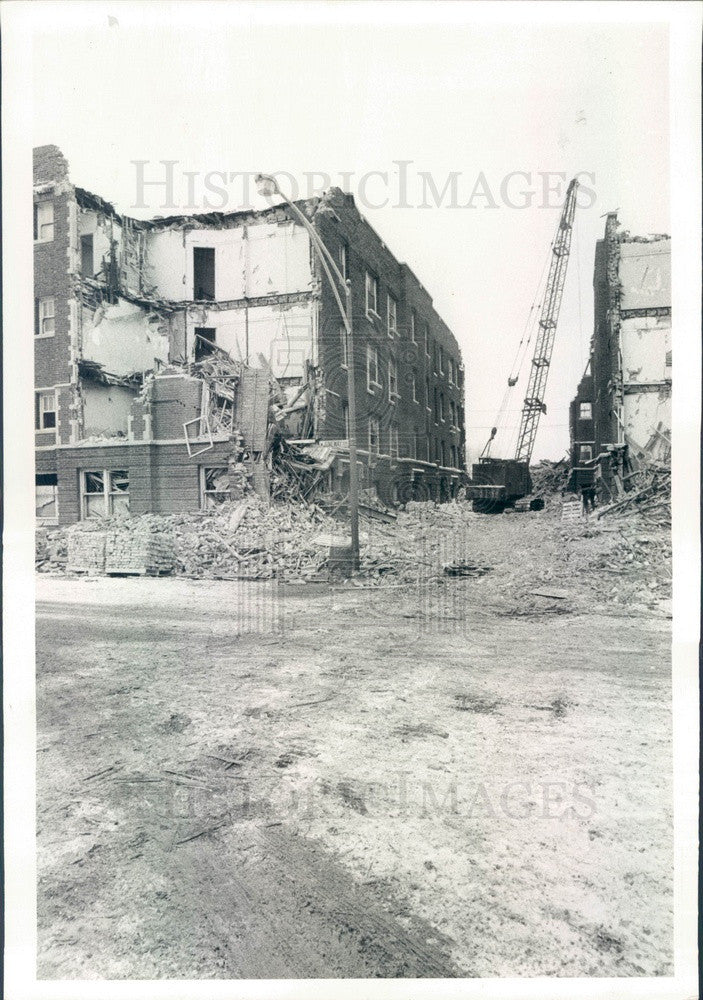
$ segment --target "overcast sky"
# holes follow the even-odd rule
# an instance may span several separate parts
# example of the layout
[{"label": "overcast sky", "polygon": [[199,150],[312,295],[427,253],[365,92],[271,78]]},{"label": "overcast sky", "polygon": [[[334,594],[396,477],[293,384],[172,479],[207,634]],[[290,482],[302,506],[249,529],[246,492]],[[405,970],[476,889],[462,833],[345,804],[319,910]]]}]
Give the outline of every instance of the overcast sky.
[{"label": "overcast sky", "polygon": [[[524,5],[523,23],[477,23],[476,17],[505,17],[505,10],[384,3],[372,13],[362,4],[319,6],[309,13],[296,6],[114,4],[49,5],[35,21],[33,143],[58,145],[69,160],[72,180],[114,202],[118,210],[138,216],[164,213],[160,190],[147,190],[148,210],[136,210],[136,160],[148,161],[146,178],[164,178],[161,160],[177,160],[175,205],[188,204],[184,171],[195,171],[196,203],[203,204],[202,176],[209,172],[287,171],[297,179],[300,194],[308,194],[305,172],[318,171],[355,193],[360,209],[398,258],[410,264],[460,343],[467,371],[467,434],[473,458],[492,426],[560,213],[565,183],[544,204],[542,173],[593,174],[594,204],[579,209],[549,387],[534,457],[560,458],[568,446],[568,407],[586,363],[592,327],[592,271],[595,240],[602,235],[605,212],[617,209],[623,226],[634,233],[669,232],[668,31],[664,24],[538,24],[533,6]],[[455,206],[423,208],[420,172],[428,172],[440,193],[451,171],[459,174]],[[408,160],[407,207],[399,207],[397,165]],[[532,199],[526,208],[510,208],[500,190],[505,177],[515,170],[530,176],[513,178],[505,193],[515,204]],[[228,182],[229,209],[241,208],[242,185]],[[512,423],[517,425],[525,381],[514,390]],[[360,181],[371,170],[388,174],[388,181],[375,177]]]}]

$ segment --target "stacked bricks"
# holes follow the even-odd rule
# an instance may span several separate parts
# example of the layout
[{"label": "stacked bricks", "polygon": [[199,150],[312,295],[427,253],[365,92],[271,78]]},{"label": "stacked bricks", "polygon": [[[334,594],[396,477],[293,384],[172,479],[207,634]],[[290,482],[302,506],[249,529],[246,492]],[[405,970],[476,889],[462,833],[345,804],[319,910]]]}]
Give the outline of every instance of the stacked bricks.
[{"label": "stacked bricks", "polygon": [[125,574],[134,575],[159,575],[173,572],[175,563],[175,549],[172,537],[149,523],[124,522],[110,530],[107,535],[105,547],[105,571],[107,575]]}]

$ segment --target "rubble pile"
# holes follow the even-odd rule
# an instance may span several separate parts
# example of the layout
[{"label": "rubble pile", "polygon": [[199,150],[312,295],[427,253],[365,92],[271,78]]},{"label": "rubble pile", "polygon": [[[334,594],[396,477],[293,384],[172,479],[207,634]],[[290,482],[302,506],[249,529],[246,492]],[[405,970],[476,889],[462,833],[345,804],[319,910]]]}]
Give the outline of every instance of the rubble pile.
[{"label": "rubble pile", "polygon": [[597,510],[596,515],[599,519],[605,517],[614,517],[618,519],[636,514],[644,521],[665,527],[671,525],[671,471],[669,466],[651,463],[631,476],[629,490],[615,501]]},{"label": "rubble pile", "polygon": [[556,462],[543,460],[538,464],[529,468],[533,486],[533,493],[541,495],[548,499],[550,495],[555,496],[562,496],[567,488],[570,472],[569,464],[566,458]]}]

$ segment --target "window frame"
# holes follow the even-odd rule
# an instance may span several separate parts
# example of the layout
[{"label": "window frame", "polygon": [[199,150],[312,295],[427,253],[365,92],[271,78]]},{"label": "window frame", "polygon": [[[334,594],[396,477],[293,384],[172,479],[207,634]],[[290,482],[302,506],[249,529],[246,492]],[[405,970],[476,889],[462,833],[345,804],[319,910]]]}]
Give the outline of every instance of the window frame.
[{"label": "window frame", "polygon": [[[370,270],[365,270],[365,299],[366,313],[367,317],[380,318],[377,311],[379,290],[378,279]],[[370,308],[369,301],[369,294],[370,288],[373,292],[373,308]]]},{"label": "window frame", "polygon": [[[397,315],[398,301],[389,293],[387,293],[387,313],[386,320],[388,337],[392,338],[398,335],[397,320]],[[391,312],[393,315],[393,324],[391,327]]]},{"label": "window frame", "polygon": [[[38,524],[53,525],[58,524],[59,514],[58,477],[57,473],[35,473],[35,519]],[[37,500],[36,489],[41,486],[51,486],[53,490],[54,515],[49,516],[42,515],[37,512]],[[57,481],[54,483],[37,483],[38,478],[52,478]]]},{"label": "window frame", "polygon": [[[211,466],[200,465],[199,469],[200,495],[200,510],[210,510],[215,508],[231,499],[232,491],[231,483],[228,478],[228,487],[227,491],[211,489],[207,489],[207,474],[210,472],[221,472],[229,476],[229,467],[225,465]],[[226,494],[226,498],[221,501],[208,504],[205,499],[209,496],[218,495]]]},{"label": "window frame", "polygon": [[[35,339],[47,339],[55,336],[56,311],[56,296],[43,296],[36,299]],[[48,333],[44,328],[44,323],[48,319],[52,320],[52,329]],[[45,303],[51,303],[51,313],[47,313],[45,307]]]},{"label": "window frame", "polygon": [[417,344],[417,317],[415,309],[411,309],[410,316],[410,339],[413,344]]},{"label": "window frame", "polygon": [[[34,243],[44,243],[53,242],[55,235],[55,207],[53,198],[41,199],[34,202]],[[47,205],[51,211],[51,222],[40,222],[40,208]],[[51,235],[42,235],[42,230],[48,227],[51,229]]]},{"label": "window frame", "polygon": [[[593,420],[593,413],[592,402],[588,401],[579,401],[579,420]],[[584,415],[583,411],[586,406],[588,411],[587,415]]]},{"label": "window frame", "polygon": [[[591,444],[579,444],[579,464],[586,462],[592,462],[593,458],[593,448]],[[584,455],[585,450],[588,452],[588,456]]]},{"label": "window frame", "polygon": [[[372,344],[367,344],[366,356],[367,380],[367,391],[372,394],[378,389],[382,388],[378,380],[379,376],[379,363],[378,348]],[[375,371],[375,380],[371,379],[371,362],[373,360]]]},{"label": "window frame", "polygon": [[[58,432],[58,395],[55,387],[41,387],[35,389],[35,433],[53,433],[57,438]],[[42,409],[41,397],[50,395],[53,397],[54,409]],[[54,414],[54,425],[48,427],[42,426],[44,417],[47,412]]]},{"label": "window frame", "polygon": [[[92,518],[88,513],[87,497],[101,496],[103,501],[103,513],[95,516],[104,517],[110,517],[115,515],[114,502],[114,497],[126,498],[127,502],[126,509],[126,514],[130,514],[130,496],[131,498],[129,471],[121,469],[80,469],[80,508],[81,520],[91,520]],[[87,490],[88,476],[100,476],[102,480],[102,488],[101,492]],[[113,477],[122,475],[127,483],[127,490],[114,489]]]},{"label": "window frame", "polygon": [[417,388],[417,372],[414,370],[412,370],[411,375],[411,383],[412,399],[414,403],[418,404],[420,401],[418,397]]},{"label": "window frame", "polygon": [[[380,455],[380,422],[378,417],[369,414],[368,420],[367,439],[369,454],[376,455]],[[372,432],[375,428],[376,443],[375,448],[372,444]]]},{"label": "window frame", "polygon": [[389,427],[389,454],[391,458],[399,458],[400,453],[399,450],[399,431],[398,424],[392,421]]},{"label": "window frame", "polygon": [[431,358],[431,340],[429,323],[425,321],[423,327],[424,344],[425,354],[427,358]]},{"label": "window frame", "polygon": [[[391,403],[395,403],[400,397],[398,390],[398,370],[396,358],[389,357],[388,364],[388,398]],[[392,388],[394,382],[395,386],[395,389]]]}]

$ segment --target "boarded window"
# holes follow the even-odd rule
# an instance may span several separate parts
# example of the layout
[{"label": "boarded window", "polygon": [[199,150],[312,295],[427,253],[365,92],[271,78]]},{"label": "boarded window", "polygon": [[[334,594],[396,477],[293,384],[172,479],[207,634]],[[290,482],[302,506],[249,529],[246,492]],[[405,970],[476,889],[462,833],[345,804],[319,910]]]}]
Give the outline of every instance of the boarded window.
[{"label": "boarded window", "polygon": [[54,236],[54,208],[53,201],[42,201],[34,204],[34,240],[44,242],[53,240]]},{"label": "boarded window", "polygon": [[213,346],[216,340],[216,328],[194,327],[195,341],[195,358],[196,362],[213,353]]},{"label": "boarded window", "polygon": [[231,498],[228,467],[202,467],[202,507],[208,509],[223,503]]},{"label": "boarded window", "polygon": [[55,429],[57,425],[56,400],[55,392],[52,388],[51,390],[41,390],[35,393],[35,429],[39,431],[50,430]]},{"label": "boarded window", "polygon": [[81,236],[81,276],[87,278],[93,278],[95,273],[94,264],[94,247],[92,234]]},{"label": "boarded window", "polygon": [[592,404],[589,402],[581,402],[579,406],[579,419],[584,420],[588,420],[592,419]]},{"label": "boarded window", "polygon": [[57,488],[57,474],[38,474],[35,478],[35,514],[38,519],[49,522],[56,522],[58,515]]},{"label": "boarded window", "polygon": [[194,296],[195,300],[215,300],[215,249],[206,247],[194,247],[193,252]]}]

